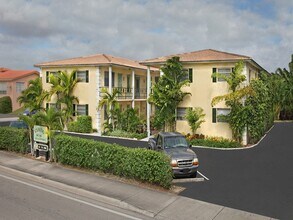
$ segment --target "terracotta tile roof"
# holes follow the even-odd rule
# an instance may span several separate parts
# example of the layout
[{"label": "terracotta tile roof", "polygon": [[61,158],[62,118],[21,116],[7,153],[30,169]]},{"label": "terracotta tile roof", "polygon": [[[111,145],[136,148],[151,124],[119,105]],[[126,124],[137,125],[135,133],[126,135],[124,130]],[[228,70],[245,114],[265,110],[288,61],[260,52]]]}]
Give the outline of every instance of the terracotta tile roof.
[{"label": "terracotta tile roof", "polygon": [[30,75],[34,74],[39,75],[39,72],[35,70],[13,70],[4,68],[0,68],[0,81],[9,81],[24,77]]},{"label": "terracotta tile roof", "polygon": [[242,60],[251,59],[251,58],[247,56],[229,53],[215,50],[211,49],[205,49],[207,50],[202,50],[191,52],[179,54],[171,55],[166,56],[152,59],[145,60],[140,62],[141,64],[162,63],[169,59],[170,58],[176,56],[180,57],[180,61],[183,62],[194,62],[215,61],[227,61]]},{"label": "terracotta tile roof", "polygon": [[[38,64],[35,64],[36,67],[45,67],[66,66],[74,66],[85,65],[89,66],[94,65],[117,65],[122,66],[139,69],[145,69],[146,71],[147,67],[140,64],[136,61],[130,60],[125,58],[110,56],[112,55],[100,54],[95,54],[95,55],[80,57],[73,58],[42,63]],[[152,70],[158,70],[154,68],[153,68]]]}]

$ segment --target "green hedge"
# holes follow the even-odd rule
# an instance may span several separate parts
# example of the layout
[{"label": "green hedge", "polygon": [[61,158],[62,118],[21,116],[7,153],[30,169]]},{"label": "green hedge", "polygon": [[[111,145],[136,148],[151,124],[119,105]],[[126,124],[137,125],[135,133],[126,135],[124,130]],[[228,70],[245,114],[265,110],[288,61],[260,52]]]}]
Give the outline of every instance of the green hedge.
[{"label": "green hedge", "polygon": [[190,141],[190,145],[191,144],[194,146],[204,146],[216,148],[237,148],[242,146],[242,145],[235,141],[223,138],[207,138],[205,139],[194,139]]},{"label": "green hedge", "polygon": [[4,114],[9,113],[13,112],[12,111],[12,102],[10,97],[8,96],[3,96],[5,97],[1,97],[0,100],[0,113]]},{"label": "green hedge", "polygon": [[85,133],[91,133],[92,131],[92,120],[91,116],[78,116],[76,122],[73,122],[69,123],[68,127],[68,131],[74,132]]},{"label": "green hedge", "polygon": [[115,144],[113,145],[101,142],[85,139],[63,135],[58,135],[56,138],[55,150],[57,161],[64,164],[95,170],[99,170],[117,175],[157,184],[166,188],[170,188],[173,174],[170,165],[170,160],[166,155],[159,152],[138,148],[127,148]]},{"label": "green hedge", "polygon": [[0,127],[0,148],[1,150],[5,150],[17,152],[26,153],[28,150],[28,146],[29,140],[28,131],[25,129],[19,129],[11,127]]}]

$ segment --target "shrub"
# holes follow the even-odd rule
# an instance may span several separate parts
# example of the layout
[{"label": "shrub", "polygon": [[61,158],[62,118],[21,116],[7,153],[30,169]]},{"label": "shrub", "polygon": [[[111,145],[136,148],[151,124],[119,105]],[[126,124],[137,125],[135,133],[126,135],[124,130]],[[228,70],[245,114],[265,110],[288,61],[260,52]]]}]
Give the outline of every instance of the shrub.
[{"label": "shrub", "polygon": [[197,129],[200,128],[201,124],[206,121],[203,119],[205,116],[204,112],[203,114],[203,109],[199,107],[195,107],[197,108],[188,108],[186,113],[185,117],[192,131],[192,134],[195,134]]},{"label": "shrub", "polygon": [[99,170],[117,175],[157,184],[170,189],[172,178],[172,171],[170,165],[170,159],[165,155],[159,152],[138,148],[127,148],[115,144],[111,144],[85,139],[63,135],[56,136],[55,152],[57,159],[60,163],[95,170]]},{"label": "shrub", "polygon": [[78,116],[76,122],[72,122],[68,124],[68,131],[83,133],[91,133],[92,131],[92,120],[91,116]]},{"label": "shrub", "polygon": [[28,149],[29,138],[28,131],[25,129],[19,129],[11,127],[0,127],[0,148],[1,150],[5,150],[23,153],[26,153]]},{"label": "shrub", "polygon": [[117,137],[134,138],[138,139],[142,139],[147,137],[147,134],[145,133],[139,133],[129,132],[121,130],[113,130],[115,131],[105,133],[105,135]]},{"label": "shrub", "polygon": [[9,113],[13,112],[12,111],[12,102],[10,97],[9,96],[5,96],[1,98],[0,99],[0,113],[4,114]]},{"label": "shrub", "polygon": [[218,148],[237,148],[241,146],[241,144],[233,140],[228,139],[220,137],[208,137],[205,139],[194,139],[190,141],[191,144],[195,146],[204,146]]}]

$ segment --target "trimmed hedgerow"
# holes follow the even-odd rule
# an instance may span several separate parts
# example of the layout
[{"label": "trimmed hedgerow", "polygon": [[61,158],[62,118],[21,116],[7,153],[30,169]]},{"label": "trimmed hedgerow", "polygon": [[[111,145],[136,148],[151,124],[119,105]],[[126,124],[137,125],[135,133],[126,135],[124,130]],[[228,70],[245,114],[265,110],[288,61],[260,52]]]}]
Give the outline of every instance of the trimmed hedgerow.
[{"label": "trimmed hedgerow", "polygon": [[56,142],[54,147],[56,155],[57,161],[63,164],[96,170],[101,170],[101,171],[125,177],[148,182],[159,185],[166,188],[170,188],[173,174],[170,165],[170,159],[164,154],[159,152],[138,148],[128,148],[113,144],[109,144],[101,142],[85,139],[63,135],[60,135],[55,138]]},{"label": "trimmed hedgerow", "polygon": [[0,100],[0,113],[4,114],[9,113],[13,112],[12,111],[12,102],[10,96],[3,96],[5,97],[1,97]]},{"label": "trimmed hedgerow", "polygon": [[196,139],[190,140],[190,144],[191,144],[194,146],[204,146],[216,148],[237,148],[242,146],[241,144],[235,141],[229,139],[218,137],[206,137],[206,139]]},{"label": "trimmed hedgerow", "polygon": [[114,131],[105,133],[105,135],[109,136],[120,137],[131,138],[142,139],[147,137],[147,134],[145,133],[139,133],[129,132],[121,130],[116,130]]},{"label": "trimmed hedgerow", "polygon": [[11,127],[0,127],[0,148],[1,150],[5,150],[23,153],[26,153],[28,149],[28,145],[29,141],[28,131],[25,129],[19,129]]},{"label": "trimmed hedgerow", "polygon": [[69,123],[68,127],[68,131],[83,133],[91,133],[92,131],[92,120],[91,116],[78,116],[77,119],[77,121]]}]

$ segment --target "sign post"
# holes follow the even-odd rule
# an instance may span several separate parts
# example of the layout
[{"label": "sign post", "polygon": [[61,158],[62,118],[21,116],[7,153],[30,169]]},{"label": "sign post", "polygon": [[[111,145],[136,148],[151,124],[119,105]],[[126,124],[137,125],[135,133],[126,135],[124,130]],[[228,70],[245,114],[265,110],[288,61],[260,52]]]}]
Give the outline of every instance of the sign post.
[{"label": "sign post", "polygon": [[40,156],[39,155],[40,150],[41,151],[46,153],[46,160],[48,160],[49,148],[48,130],[49,129],[45,126],[43,126],[35,125],[33,129],[34,139],[34,150],[36,153],[36,157]]}]

